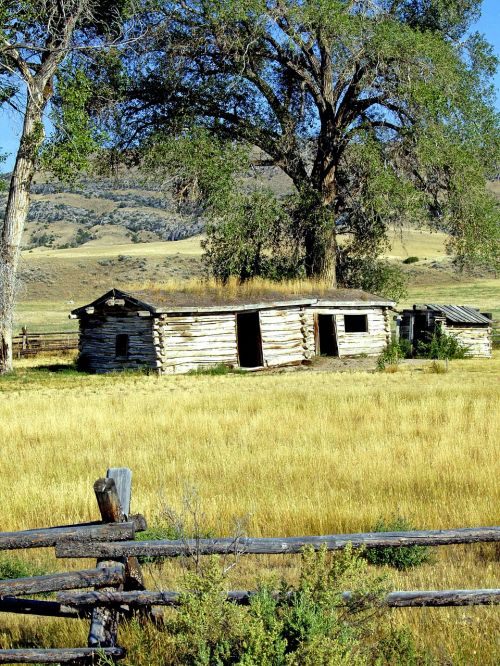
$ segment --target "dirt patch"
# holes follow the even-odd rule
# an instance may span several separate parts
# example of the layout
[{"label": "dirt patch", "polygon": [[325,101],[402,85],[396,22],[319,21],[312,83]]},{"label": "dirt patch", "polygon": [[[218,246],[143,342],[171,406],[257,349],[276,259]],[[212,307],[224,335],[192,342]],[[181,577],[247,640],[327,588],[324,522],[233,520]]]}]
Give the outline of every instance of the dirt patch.
[{"label": "dirt patch", "polygon": [[344,358],[316,356],[307,364],[293,365],[276,368],[271,368],[260,372],[280,373],[301,371],[318,372],[374,372],[376,369],[377,357],[342,357]]}]

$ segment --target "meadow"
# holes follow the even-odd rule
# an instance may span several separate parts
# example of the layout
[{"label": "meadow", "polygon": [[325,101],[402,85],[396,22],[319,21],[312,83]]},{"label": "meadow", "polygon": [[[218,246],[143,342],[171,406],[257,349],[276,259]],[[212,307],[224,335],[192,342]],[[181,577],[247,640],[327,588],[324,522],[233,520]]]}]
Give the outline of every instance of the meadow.
[{"label": "meadow", "polygon": [[[240,375],[159,377],[136,374],[89,376],[72,370],[72,357],[19,360],[12,375],[0,378],[0,482],[1,531],[97,519],[97,509],[91,485],[110,466],[129,466],[135,475],[132,511],[145,513],[151,526],[165,526],[171,508],[181,513],[187,497],[198,498],[202,529],[211,534],[233,535],[236,524],[251,536],[272,536],[367,531],[379,520],[403,516],[417,528],[444,528],[500,524],[498,433],[500,429],[500,353],[491,360],[450,361],[449,373],[435,374],[429,361],[398,366],[398,372],[289,372]],[[23,254],[23,267],[28,276],[17,310],[16,328],[26,324],[32,330],[72,330],[76,325],[67,312],[114,287],[135,289],[149,282],[168,289],[199,266],[200,238],[183,241],[115,245],[96,240],[69,250],[36,249]],[[410,626],[420,646],[437,656],[440,664],[493,666],[500,662],[500,612],[495,608],[478,608],[393,610],[389,616],[395,627]],[[408,295],[400,307],[422,302],[471,304],[500,318],[499,281],[487,276],[473,278],[454,275],[445,256],[444,235],[408,230],[392,239],[390,261],[400,262],[409,256],[419,256],[419,262],[408,267],[411,281]],[[389,590],[499,587],[500,549],[491,545],[434,548],[434,561],[405,572],[386,569]],[[0,617],[0,646],[35,644],[56,646],[85,644],[88,623]],[[228,575],[227,588],[254,588],[259,580],[298,579],[299,557],[242,557]],[[183,583],[184,569],[178,561],[146,568],[149,588],[178,589]],[[57,562],[48,551],[31,551],[19,557],[47,571],[81,566],[81,562]],[[119,638],[125,646],[132,646],[138,635],[126,629]],[[146,656],[125,666],[151,666]]]},{"label": "meadow", "polygon": [[[233,535],[235,520],[251,535],[262,536],[366,531],[380,518],[403,516],[419,529],[500,524],[498,434],[500,427],[498,371],[500,356],[490,360],[451,361],[448,374],[433,374],[430,364],[406,365],[394,373],[340,373],[305,371],[280,374],[158,377],[137,375],[85,376],[63,368],[71,359],[47,367],[47,359],[20,362],[15,374],[0,379],[0,440],[2,444],[0,502],[3,508],[2,531],[97,518],[91,484],[110,466],[129,466],[134,472],[133,511],[144,512],[152,526],[164,523],[166,505],[182,512],[183,499],[195,490],[201,508],[203,529],[210,533]],[[500,657],[498,608],[395,610],[391,616],[395,625],[410,624],[421,644],[450,664],[497,664]],[[498,547],[479,546],[435,548],[435,562],[404,572],[389,571],[391,589],[426,589],[498,587],[500,563]],[[75,644],[84,639],[84,624],[3,617],[0,621],[0,643],[6,644],[29,638],[43,644]],[[297,557],[242,558],[227,580],[228,588],[252,588],[261,577],[297,577]],[[167,589],[182,585],[183,567],[174,562],[148,570],[149,586]],[[38,550],[25,557],[48,571],[69,566]]]}]

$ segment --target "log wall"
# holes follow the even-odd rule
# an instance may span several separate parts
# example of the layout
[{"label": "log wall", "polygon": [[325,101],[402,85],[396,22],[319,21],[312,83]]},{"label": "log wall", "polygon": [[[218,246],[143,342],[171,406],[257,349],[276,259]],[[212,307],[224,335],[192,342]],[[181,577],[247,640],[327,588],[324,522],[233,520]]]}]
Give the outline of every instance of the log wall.
[{"label": "log wall", "polygon": [[477,326],[453,325],[449,323],[443,326],[443,332],[458,339],[459,342],[468,348],[470,355],[474,357],[491,358],[492,354],[492,328],[487,326],[481,327]]},{"label": "log wall", "polygon": [[221,364],[232,366],[238,366],[238,358],[236,336],[236,321],[234,313],[208,313],[210,314],[163,315],[155,321],[154,330],[154,338],[162,372],[167,374],[181,373]]},{"label": "log wall", "polygon": [[[157,355],[153,335],[153,319],[138,317],[136,312],[102,313],[80,318],[79,356],[81,365],[90,372],[101,373],[124,369],[157,368]],[[126,359],[116,357],[116,337],[120,334],[129,334],[129,353]]]},{"label": "log wall", "polygon": [[[239,365],[236,317],[236,312],[168,313],[155,316],[133,310],[119,310],[115,308],[93,313],[80,318],[80,355],[83,367],[92,372],[100,373],[116,370],[148,367],[164,374],[178,374],[223,364],[234,367]],[[390,340],[390,321],[387,308],[377,307],[323,307],[291,306],[259,309],[263,364],[266,368],[308,361],[318,352],[315,334],[315,319],[318,314],[335,315],[339,356],[353,356],[363,354],[374,356],[380,354]],[[367,315],[368,333],[345,333],[344,316],[349,314]],[[121,334],[129,335],[129,353],[126,359],[116,357],[116,336]]]},{"label": "log wall", "polygon": [[[304,308],[295,307],[283,309],[272,309],[260,311],[260,323],[264,366],[270,367],[292,363],[299,363],[310,358],[311,352],[309,348],[310,340],[307,335],[307,314]],[[313,347],[312,354],[315,352]]]},{"label": "log wall", "polygon": [[[384,350],[391,340],[391,333],[389,312],[388,308],[354,308],[316,307],[307,311],[307,330],[308,350],[315,348],[318,354],[320,349],[315,346],[315,316],[320,315],[335,315],[338,349],[339,357],[365,354],[369,356],[377,356]],[[358,333],[345,333],[344,315],[367,315],[368,332]]]}]

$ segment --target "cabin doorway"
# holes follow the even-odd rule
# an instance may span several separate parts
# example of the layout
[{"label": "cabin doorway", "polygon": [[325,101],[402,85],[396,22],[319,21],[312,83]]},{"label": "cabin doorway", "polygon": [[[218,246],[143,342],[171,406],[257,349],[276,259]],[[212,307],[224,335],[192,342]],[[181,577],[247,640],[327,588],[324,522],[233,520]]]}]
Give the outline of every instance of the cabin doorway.
[{"label": "cabin doorway", "polygon": [[318,330],[318,343],[319,355],[338,357],[338,346],[335,319],[335,315],[321,315],[321,314],[317,316]]},{"label": "cabin doorway", "polygon": [[257,312],[243,312],[236,315],[238,354],[240,367],[249,368],[259,367],[263,365],[263,357],[259,313]]}]

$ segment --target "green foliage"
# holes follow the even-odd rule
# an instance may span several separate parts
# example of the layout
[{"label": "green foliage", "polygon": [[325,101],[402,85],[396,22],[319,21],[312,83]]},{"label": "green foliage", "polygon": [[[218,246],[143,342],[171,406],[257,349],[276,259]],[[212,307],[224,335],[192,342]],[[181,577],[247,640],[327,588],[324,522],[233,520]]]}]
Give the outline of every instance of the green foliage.
[{"label": "green foliage", "polygon": [[415,256],[410,256],[408,257],[402,261],[402,263],[407,265],[411,264],[416,263],[419,261],[419,257]]},{"label": "green foliage", "polygon": [[349,288],[358,288],[398,301],[406,296],[407,290],[408,278],[398,266],[387,261],[369,256],[357,256],[353,253],[345,255],[341,253],[338,268],[337,276],[339,285]]},{"label": "green foliage", "polygon": [[389,366],[397,366],[401,359],[407,359],[412,357],[412,346],[409,341],[400,339],[399,341],[393,339],[386,348],[380,355],[377,360],[377,369],[380,371],[384,371]]},{"label": "green foliage", "polygon": [[68,66],[60,70],[57,82],[57,88],[51,118],[54,128],[54,133],[45,147],[42,154],[42,162],[43,166],[61,180],[65,182],[74,182],[80,173],[90,168],[90,156],[98,149],[98,144],[96,132],[89,115],[87,107],[94,92],[93,85],[82,69],[75,70]]},{"label": "green foliage", "polygon": [[[269,587],[261,586],[246,608],[226,601],[224,591],[224,577],[217,559],[211,558],[200,574],[187,576],[186,586],[189,591],[183,594],[178,612],[167,619],[165,629],[170,638],[168,646],[162,650],[162,664],[208,665],[237,664],[241,666],[360,666],[375,663],[378,648],[369,641],[381,610],[379,602],[385,591],[384,580],[368,571],[365,561],[350,548],[332,555],[323,549],[316,553],[309,549],[303,553],[301,575],[297,586],[290,587],[283,583],[277,595],[271,593]],[[350,601],[346,602],[341,595],[346,589],[352,592]]]},{"label": "green foliage", "polygon": [[[161,132],[177,137],[181,127],[204,126],[204,131],[221,143],[218,155],[239,145],[259,147],[272,165],[281,169],[291,180],[304,205],[285,208],[293,223],[286,227],[291,250],[280,255],[275,272],[288,274],[295,264],[308,275],[331,275],[335,249],[339,250],[339,276],[344,284],[360,284],[360,275],[370,274],[368,281],[379,291],[378,284],[392,283],[386,291],[399,292],[402,286],[375,262],[387,245],[389,225],[399,226],[411,222],[447,232],[450,249],[460,270],[479,265],[499,267],[499,204],[485,192],[486,177],[500,170],[500,116],[495,109],[492,79],[499,62],[490,45],[470,29],[480,9],[480,0],[431,0],[371,1],[369,11],[360,11],[361,4],[335,0],[293,1],[276,5],[262,0],[224,0],[215,3],[193,0],[189,3],[160,1],[165,20],[146,48],[151,55],[146,69],[141,58],[123,105],[131,119],[136,108],[146,109],[152,124],[144,123],[143,113],[137,114],[136,127],[138,136]],[[272,270],[259,256],[260,241],[241,262],[242,272]],[[232,237],[235,243],[247,243],[246,228],[232,221],[226,234],[214,235],[213,245]],[[273,257],[277,249],[272,245],[263,257]],[[184,162],[179,157],[178,172],[185,174]],[[188,161],[197,161],[196,153],[186,153]],[[212,203],[219,198],[207,187]],[[326,66],[330,69],[321,77],[316,73]],[[219,201],[227,202],[225,187]],[[255,219],[247,227],[251,236]]]},{"label": "green foliage", "polygon": [[200,208],[216,216],[227,212],[227,208],[232,206],[237,188],[237,180],[248,169],[248,149],[243,145],[225,142],[213,136],[204,128],[195,126],[174,135],[163,133],[155,134],[148,143],[144,152],[143,170],[151,177],[160,182],[169,190],[173,191],[177,203],[183,207]]},{"label": "green foliage", "polygon": [[[367,562],[373,565],[383,566],[384,565],[393,567],[399,570],[404,570],[418,566],[432,561],[430,548],[425,546],[405,546],[401,547],[379,547],[367,549],[362,553]],[[380,520],[376,523],[371,531],[378,532],[410,531],[415,529],[408,520],[401,516],[397,516],[388,521]]]},{"label": "green foliage", "polygon": [[0,579],[12,579],[42,575],[48,572],[20,558],[16,557],[3,555],[0,559]]},{"label": "green foliage", "polygon": [[442,330],[441,326],[437,325],[429,341],[418,341],[416,356],[419,358],[425,358],[438,360],[455,359],[463,359],[469,357],[469,349],[461,343],[459,339],[451,334],[445,334]]},{"label": "green foliage", "polygon": [[235,194],[230,205],[218,219],[207,224],[207,239],[203,242],[204,260],[211,274],[224,283],[231,276],[237,276],[242,282],[256,276],[261,276],[277,280],[295,277],[301,274],[301,263],[297,255],[297,248],[290,239],[291,218],[284,204],[269,190],[262,189],[246,194]]}]

